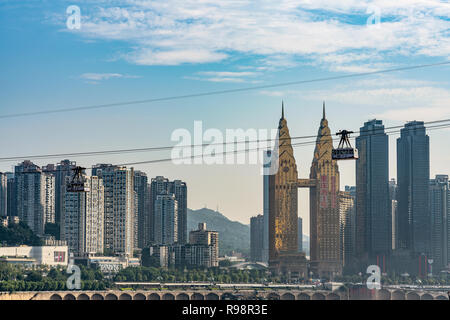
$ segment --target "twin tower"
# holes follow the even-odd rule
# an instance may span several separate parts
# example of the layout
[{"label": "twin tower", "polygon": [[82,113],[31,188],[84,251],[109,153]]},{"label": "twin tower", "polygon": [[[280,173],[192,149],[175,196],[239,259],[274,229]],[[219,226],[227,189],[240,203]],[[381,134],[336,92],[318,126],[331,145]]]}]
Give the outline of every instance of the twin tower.
[{"label": "twin tower", "polygon": [[[325,112],[325,103],[323,109],[323,115],[321,120],[311,167],[309,179],[299,179],[297,168],[287,122],[284,116],[284,105],[282,105],[282,115],[279,121],[278,132],[279,143],[273,155],[278,155],[278,169],[276,173],[269,176],[269,190],[268,194],[269,210],[269,268],[276,273],[287,273],[294,277],[305,278],[309,276],[326,277],[331,278],[335,275],[342,274],[342,259],[340,239],[339,202],[339,172],[336,160],[332,159],[333,142]],[[310,188],[310,262],[306,260],[304,253],[298,252],[298,188]]]}]

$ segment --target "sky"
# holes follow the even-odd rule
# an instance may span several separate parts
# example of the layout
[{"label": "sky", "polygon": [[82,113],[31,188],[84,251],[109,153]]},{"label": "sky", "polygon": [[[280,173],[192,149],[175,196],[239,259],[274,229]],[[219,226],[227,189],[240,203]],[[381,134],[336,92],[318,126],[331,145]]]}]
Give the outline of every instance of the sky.
[{"label": "sky", "polygon": [[[341,129],[358,130],[368,119],[381,119],[386,126],[400,125],[412,120],[427,121],[450,118],[450,69],[448,65],[347,79],[308,83],[280,87],[113,107],[16,117],[3,117],[13,114],[167,97],[329,77],[446,61],[450,61],[450,5],[448,1],[421,0],[375,1],[353,0],[277,0],[218,0],[20,1],[3,0],[0,4],[0,158],[17,156],[32,160],[32,155],[168,146],[176,144],[170,137],[176,129],[186,129],[194,135],[194,121],[202,121],[203,130],[216,129],[225,134],[227,129],[277,129],[282,99],[291,136],[316,135],[322,114],[322,101],[326,102],[326,113],[332,133]],[[262,213],[262,178],[259,164],[184,165],[166,162],[134,165],[135,169],[145,171],[150,178],[160,175],[186,181],[188,186],[188,207],[195,209],[205,207],[217,209],[229,218],[248,224],[250,217]],[[430,131],[431,176],[450,173],[449,129]],[[118,164],[168,158],[171,150],[96,156],[69,157],[86,168],[100,162]],[[308,177],[314,149],[313,145],[294,147],[300,179]],[[354,161],[339,162],[342,187],[355,184]],[[309,235],[309,212],[308,191],[299,190],[299,214],[304,220],[304,233]],[[395,134],[389,137],[390,178],[396,178]],[[66,11],[72,4],[80,9],[80,28],[73,28],[73,10]],[[9,171],[20,161],[0,161],[0,171]],[[66,157],[35,160],[38,165],[58,162]]]}]

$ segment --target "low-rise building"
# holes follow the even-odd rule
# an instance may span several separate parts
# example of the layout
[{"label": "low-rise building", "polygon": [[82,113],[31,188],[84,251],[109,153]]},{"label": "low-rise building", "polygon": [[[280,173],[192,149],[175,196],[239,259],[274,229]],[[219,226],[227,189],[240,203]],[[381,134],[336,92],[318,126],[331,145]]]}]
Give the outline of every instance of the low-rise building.
[{"label": "low-rise building", "polygon": [[0,258],[4,261],[10,263],[21,263],[27,265],[37,265],[60,266],[66,266],[68,263],[68,246],[17,246],[15,247],[0,247]]}]

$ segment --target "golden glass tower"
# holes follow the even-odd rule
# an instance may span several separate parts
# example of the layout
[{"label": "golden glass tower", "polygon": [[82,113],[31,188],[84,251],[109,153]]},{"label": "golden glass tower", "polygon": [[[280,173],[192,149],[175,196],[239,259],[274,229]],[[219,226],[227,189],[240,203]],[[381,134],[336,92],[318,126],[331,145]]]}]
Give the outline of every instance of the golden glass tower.
[{"label": "golden glass tower", "polygon": [[278,157],[278,169],[276,173],[269,176],[269,267],[276,272],[288,272],[299,277],[305,277],[307,274],[306,259],[303,253],[298,253],[298,235],[297,231],[298,217],[298,197],[297,186],[298,174],[289,132],[284,114],[284,105],[282,105],[282,115],[279,121],[278,132],[279,141],[273,154]]},{"label": "golden glass tower", "polygon": [[323,106],[323,116],[321,120],[317,138],[315,150],[310,172],[310,178],[311,184],[316,186],[310,188],[310,235],[311,239],[310,256],[310,262],[311,270],[314,274],[331,278],[335,275],[342,274],[342,261],[340,253],[340,230],[339,207],[339,173],[337,161],[332,159],[332,154],[333,144],[330,129],[325,114],[325,103]]}]

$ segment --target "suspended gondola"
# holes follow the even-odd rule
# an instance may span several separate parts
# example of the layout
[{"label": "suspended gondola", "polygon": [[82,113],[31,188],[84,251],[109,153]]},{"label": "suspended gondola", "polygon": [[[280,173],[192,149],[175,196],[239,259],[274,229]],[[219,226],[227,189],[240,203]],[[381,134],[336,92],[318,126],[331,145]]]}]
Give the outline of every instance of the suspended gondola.
[{"label": "suspended gondola", "polygon": [[77,167],[73,168],[74,173],[69,183],[68,183],[66,188],[67,192],[86,192],[91,191],[86,183],[86,180],[84,176],[83,172],[85,168],[77,166]]},{"label": "suspended gondola", "polygon": [[357,149],[352,147],[349,140],[349,135],[354,132],[353,131],[341,130],[335,135],[340,135],[341,137],[339,144],[337,149],[333,149],[332,152],[332,159],[335,160],[349,160],[358,159],[358,151]]}]

